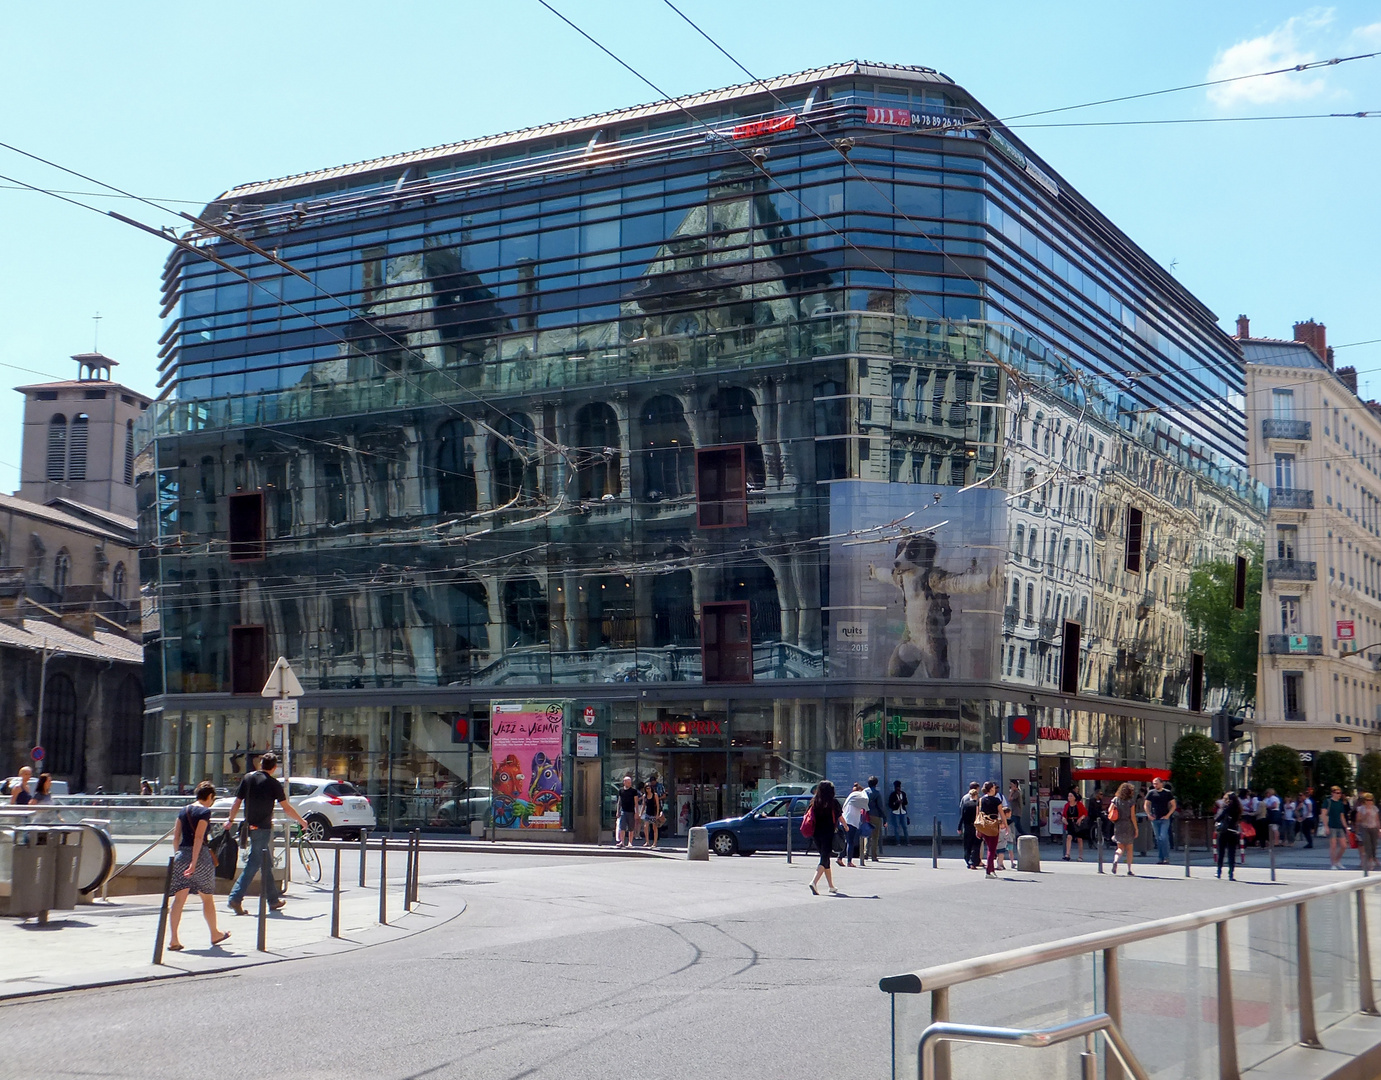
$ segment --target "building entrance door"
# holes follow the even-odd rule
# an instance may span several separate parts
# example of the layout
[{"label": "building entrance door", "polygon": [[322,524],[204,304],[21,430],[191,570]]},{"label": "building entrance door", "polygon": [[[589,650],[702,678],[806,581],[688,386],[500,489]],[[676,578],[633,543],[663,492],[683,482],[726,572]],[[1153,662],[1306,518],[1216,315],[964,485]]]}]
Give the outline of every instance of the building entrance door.
[{"label": "building entrance door", "polygon": [[727,781],[727,759],[724,750],[711,751],[684,751],[670,753],[667,792],[667,832],[685,836],[691,827],[736,814],[738,810],[730,805]]},{"label": "building entrance door", "polygon": [[583,844],[598,844],[600,837],[601,807],[602,763],[599,759],[576,759],[575,796],[573,811],[573,828],[576,842]]}]

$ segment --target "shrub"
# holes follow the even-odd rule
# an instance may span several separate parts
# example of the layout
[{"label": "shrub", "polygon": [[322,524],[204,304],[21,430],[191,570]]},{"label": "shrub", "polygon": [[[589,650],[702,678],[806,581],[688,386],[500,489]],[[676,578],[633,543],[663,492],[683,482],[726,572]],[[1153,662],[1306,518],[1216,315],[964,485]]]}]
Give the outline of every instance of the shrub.
[{"label": "shrub", "polygon": [[1271,787],[1280,796],[1294,795],[1304,788],[1304,768],[1299,753],[1292,748],[1282,744],[1273,744],[1258,750],[1254,756],[1251,769],[1251,787],[1259,793]]}]

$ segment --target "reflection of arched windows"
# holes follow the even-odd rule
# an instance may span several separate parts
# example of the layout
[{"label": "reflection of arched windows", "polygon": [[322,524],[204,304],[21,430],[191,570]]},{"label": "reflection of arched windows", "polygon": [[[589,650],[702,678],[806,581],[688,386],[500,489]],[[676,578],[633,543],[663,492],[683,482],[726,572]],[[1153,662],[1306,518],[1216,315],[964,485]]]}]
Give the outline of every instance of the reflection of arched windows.
[{"label": "reflection of arched windows", "polygon": [[549,625],[547,600],[538,581],[528,578],[504,582],[502,595],[505,626],[505,644],[509,648],[548,644],[549,640]]},{"label": "reflection of arched windows", "polygon": [[356,639],[353,614],[350,599],[345,597],[335,597],[331,604],[331,649],[333,657],[348,655],[356,651]]},{"label": "reflection of arched windows", "polygon": [[86,477],[86,471],[89,429],[89,417],[85,414],[79,414],[73,418],[71,425],[67,470],[67,480],[84,481]]},{"label": "reflection of arched windows", "polygon": [[644,496],[651,501],[688,494],[694,489],[694,449],[689,429],[680,403],[674,396],[662,395],[651,399],[644,405],[639,415],[640,443],[644,453]]},{"label": "reflection of arched windows", "polygon": [[45,685],[43,711],[44,740],[48,748],[47,769],[54,774],[73,777],[79,772],[84,754],[84,731],[78,721],[76,692],[72,681],[67,675],[58,673],[50,677]]},{"label": "reflection of arched windows", "polygon": [[751,489],[761,488],[765,482],[765,468],[755,411],[756,400],[750,390],[740,387],[723,387],[710,400],[709,405],[714,425],[715,441],[719,444],[741,444],[745,445],[744,462],[748,484]]},{"label": "reflection of arched windows", "polygon": [[848,404],[843,386],[833,381],[826,381],[814,386],[814,421],[816,441],[816,479],[841,479],[848,477],[848,452],[846,435],[848,430]]},{"label": "reflection of arched windows", "polygon": [[115,601],[123,603],[126,595],[126,570],[124,562],[116,563],[112,576],[112,597]]},{"label": "reflection of arched windows", "polygon": [[53,590],[60,595],[64,593],[70,577],[71,565],[71,558],[69,552],[64,548],[57,553],[54,558]]},{"label": "reflection of arched windows", "polygon": [[511,502],[521,494],[526,497],[535,497],[537,493],[536,436],[530,418],[523,414],[512,414],[498,419],[493,426],[499,437],[492,439],[492,478],[495,504],[501,506]]},{"label": "reflection of arched windows", "polygon": [[653,645],[658,646],[678,645],[691,646],[698,642],[698,634],[695,619],[692,580],[690,570],[678,570],[653,577]]},{"label": "reflection of arched windows", "polygon": [[750,605],[751,639],[755,645],[781,640],[781,615],[780,600],[774,574],[768,566],[760,562],[755,562],[732,570],[726,599],[734,601],[748,601]]},{"label": "reflection of arched windows", "polygon": [[620,459],[621,442],[617,416],[609,405],[602,403],[592,403],[583,407],[575,414],[576,458],[578,474],[578,498],[597,501],[607,495],[618,496],[621,492]]},{"label": "reflection of arched windows", "polygon": [[453,635],[453,654],[451,658],[451,671],[445,673],[452,676],[463,674],[482,661],[488,650],[488,598],[485,586],[479,581],[452,582],[447,588],[448,619]]},{"label": "reflection of arched windows", "polygon": [[134,484],[134,422],[127,420],[124,454],[124,483],[129,486]]},{"label": "reflection of arched windows", "polygon": [[631,579],[620,575],[603,575],[583,579],[580,585],[583,618],[577,622],[577,648],[591,649],[602,648],[633,648],[636,644],[634,599]]},{"label": "reflection of arched windows", "polygon": [[65,477],[67,438],[67,422],[64,415],[58,414],[52,417],[49,424],[48,433],[46,467],[46,479],[50,481],[62,481]]},{"label": "reflection of arched windows", "polygon": [[474,429],[468,421],[453,420],[442,424],[438,429],[436,466],[437,470],[438,512],[443,514],[470,513],[477,509],[477,490],[473,457],[469,441]]},{"label": "reflection of arched windows", "polygon": [[142,763],[143,695],[140,680],[130,675],[122,683],[116,694],[113,710],[110,755],[110,770],[112,774],[138,775],[142,773]]}]

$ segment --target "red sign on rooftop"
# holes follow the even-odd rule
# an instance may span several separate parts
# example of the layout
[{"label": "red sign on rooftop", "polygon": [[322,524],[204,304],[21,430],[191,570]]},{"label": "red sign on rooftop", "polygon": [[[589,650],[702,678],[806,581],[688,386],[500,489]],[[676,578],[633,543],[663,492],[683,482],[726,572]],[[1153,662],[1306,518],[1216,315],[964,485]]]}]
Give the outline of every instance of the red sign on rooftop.
[{"label": "red sign on rooftop", "polygon": [[732,130],[732,138],[737,139],[753,138],[792,130],[796,127],[797,115],[793,113],[784,116],[772,117],[764,120],[747,123],[735,126]]}]

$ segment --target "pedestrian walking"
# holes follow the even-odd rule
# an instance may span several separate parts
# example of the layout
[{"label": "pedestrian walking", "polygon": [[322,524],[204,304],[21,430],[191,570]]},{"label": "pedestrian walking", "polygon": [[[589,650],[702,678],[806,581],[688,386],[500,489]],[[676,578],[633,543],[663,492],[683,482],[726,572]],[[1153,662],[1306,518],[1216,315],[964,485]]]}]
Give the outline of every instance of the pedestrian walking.
[{"label": "pedestrian walking", "polygon": [[631,848],[639,794],[634,787],[632,775],[625,775],[622,780],[622,785],[617,794],[618,806],[615,841],[615,847]]},{"label": "pedestrian walking", "polygon": [[[1317,832],[1318,822],[1318,804],[1313,788],[1306,790],[1302,799],[1305,847],[1310,849],[1314,848],[1314,839]],[[1296,818],[1300,816],[1299,810]]]},{"label": "pedestrian walking", "polygon": [[860,852],[864,819],[868,811],[868,797],[860,783],[855,782],[850,793],[843,802],[842,813],[845,831],[846,866],[853,867],[855,855],[859,854],[859,867],[865,866],[866,862]]},{"label": "pedestrian walking", "polygon": [[1009,828],[1016,835],[1022,835],[1025,831],[1025,810],[1026,802],[1019,780],[1013,779],[1009,783],[1007,802],[1009,810]]},{"label": "pedestrian walking", "polygon": [[909,826],[908,799],[901,780],[893,780],[893,790],[888,796],[888,806],[891,822],[893,842],[909,845]]},{"label": "pedestrian walking", "polygon": [[1348,847],[1348,835],[1353,809],[1344,797],[1341,787],[1333,786],[1323,806],[1321,815],[1324,819],[1328,830],[1330,861],[1330,869],[1343,870],[1342,862]]},{"label": "pedestrian walking", "polygon": [[1105,844],[1110,840],[1110,835],[1106,832],[1108,824],[1101,786],[1096,785],[1091,796],[1085,803],[1087,817],[1086,828],[1086,838],[1091,845],[1097,844],[1101,832]]},{"label": "pedestrian walking", "polygon": [[1256,794],[1253,810],[1253,820],[1256,832],[1256,846],[1266,847],[1270,838],[1269,818],[1269,806],[1264,791]]},{"label": "pedestrian walking", "polygon": [[32,769],[28,766],[24,766],[19,769],[18,779],[11,791],[9,801],[11,805],[20,806],[26,806],[32,801],[32,795],[28,786],[32,776]]},{"label": "pedestrian walking", "polygon": [[1215,815],[1214,824],[1217,843],[1217,877],[1221,879],[1225,859],[1228,867],[1229,880],[1234,880],[1235,865],[1241,834],[1242,804],[1236,793],[1229,791],[1225,795]]},{"label": "pedestrian walking", "polygon": [[995,863],[1002,824],[1006,819],[1008,811],[1004,805],[996,782],[989,781],[984,784],[978,804],[974,828],[986,848],[986,878],[996,878]]},{"label": "pedestrian walking", "polygon": [[1134,843],[1139,834],[1136,818],[1136,807],[1132,785],[1124,782],[1119,788],[1110,806],[1108,816],[1113,825],[1113,835],[1116,846],[1111,869],[1112,874],[1116,875],[1119,860],[1125,857],[1128,876],[1135,876],[1132,869],[1134,849]]},{"label": "pedestrian walking", "polygon": [[231,936],[229,931],[221,932],[218,928],[214,903],[216,882],[214,857],[207,839],[212,814],[211,805],[216,796],[216,787],[209,781],[202,781],[194,791],[195,801],[182,809],[176,818],[173,838],[175,857],[169,892],[173,897],[169,914],[169,950],[182,951],[184,947],[179,939],[180,920],[189,895],[194,894],[201,896],[203,914],[210,933],[211,946],[215,948]]},{"label": "pedestrian walking", "polygon": [[1267,812],[1267,830],[1268,836],[1267,843],[1271,846],[1276,846],[1280,843],[1281,830],[1283,822],[1283,813],[1281,800],[1276,794],[1273,788],[1267,788],[1264,800]]},{"label": "pedestrian walking", "polygon": [[1169,864],[1170,846],[1170,834],[1173,816],[1177,809],[1177,803],[1172,793],[1165,788],[1163,778],[1155,777],[1152,781],[1152,790],[1146,794],[1144,809],[1150,821],[1157,844],[1159,865]]},{"label": "pedestrian walking", "polygon": [[658,830],[661,811],[661,801],[657,789],[655,774],[649,778],[644,788],[642,804],[642,819],[643,839],[645,847],[656,847],[658,840]]},{"label": "pedestrian walking", "polygon": [[1284,845],[1293,847],[1296,834],[1296,814],[1298,803],[1296,798],[1287,797],[1283,800],[1281,810],[1282,814],[1281,841]]},{"label": "pedestrian walking", "polygon": [[277,756],[270,751],[260,757],[259,769],[244,776],[239,785],[225,825],[226,831],[230,830],[241,804],[245,805],[245,821],[249,834],[249,851],[246,862],[232,888],[228,900],[228,909],[238,915],[248,914],[242,905],[244,895],[257,874],[262,870],[261,888],[265,890],[271,907],[278,911],[286,905],[278,893],[271,867],[273,812],[275,804],[305,829],[306,822],[288,800],[282,785],[274,775],[278,765]]},{"label": "pedestrian walking", "polygon": [[976,781],[971,783],[965,796],[961,799],[958,831],[962,838],[966,866],[970,869],[978,869],[980,865],[980,848],[978,836],[975,830],[975,823],[980,797],[979,785]]},{"label": "pedestrian walking", "polygon": [[868,800],[868,824],[871,830],[865,832],[865,860],[870,853],[874,863],[879,861],[887,815],[882,794],[879,788],[879,777],[870,775],[865,793]]},{"label": "pedestrian walking", "polygon": [[809,886],[812,893],[818,895],[816,887],[823,875],[831,894],[838,895],[833,880],[830,862],[833,851],[835,836],[841,819],[842,809],[835,793],[834,785],[826,779],[818,784],[807,815],[808,823],[803,819],[802,828],[803,834],[809,833],[818,852],[820,860]]},{"label": "pedestrian walking", "polygon": [[1376,857],[1378,834],[1381,829],[1381,814],[1375,802],[1373,794],[1369,792],[1364,792],[1359,795],[1359,800],[1354,813],[1354,826],[1361,845],[1361,860],[1362,870],[1377,870]]},{"label": "pedestrian walking", "polygon": [[1087,823],[1087,811],[1083,803],[1079,800],[1076,792],[1072,790],[1066,794],[1066,801],[1062,809],[1065,832],[1065,853],[1062,861],[1071,861],[1072,846],[1077,840],[1078,846],[1078,861],[1083,861],[1083,840]]}]

